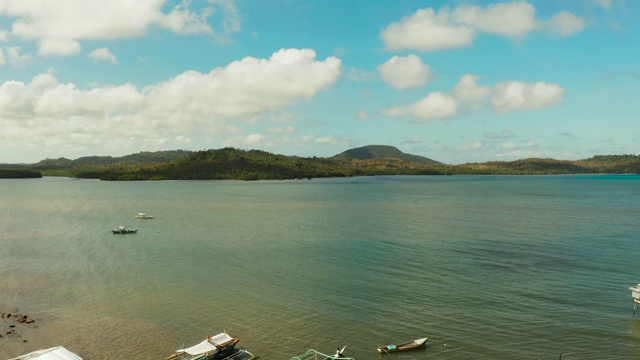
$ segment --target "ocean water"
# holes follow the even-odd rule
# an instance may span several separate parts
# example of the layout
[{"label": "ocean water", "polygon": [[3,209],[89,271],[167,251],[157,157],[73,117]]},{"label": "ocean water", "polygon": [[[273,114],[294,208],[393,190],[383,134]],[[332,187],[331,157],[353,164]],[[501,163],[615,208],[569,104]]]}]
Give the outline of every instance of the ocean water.
[{"label": "ocean water", "polygon": [[[392,356],[399,359],[559,359],[631,359],[640,359],[640,310],[634,318],[630,287],[640,282],[640,176],[396,176],[256,182],[212,181],[111,182],[52,178],[0,181],[0,311],[25,313],[37,321],[24,325],[0,318],[0,359],[6,359],[38,349],[62,345],[86,359],[163,359],[184,344],[189,346],[222,331],[241,338],[240,344],[265,360],[288,360],[311,348],[330,354],[346,344],[345,354],[359,360],[380,359],[375,347],[429,336],[427,348]],[[140,229],[136,235],[114,235],[109,231],[120,224]],[[140,211],[156,216],[152,221],[133,218]]]}]

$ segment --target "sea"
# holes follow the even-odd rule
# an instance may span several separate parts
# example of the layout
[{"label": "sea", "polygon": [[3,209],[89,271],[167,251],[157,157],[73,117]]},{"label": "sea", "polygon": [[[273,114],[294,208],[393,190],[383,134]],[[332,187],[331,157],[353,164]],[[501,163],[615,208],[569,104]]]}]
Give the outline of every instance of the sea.
[{"label": "sea", "polygon": [[[17,323],[12,319],[0,318],[0,359],[8,359],[39,349],[62,346],[86,359],[164,359],[175,351],[222,332],[241,339],[238,345],[265,360],[288,360],[311,349],[332,355],[339,346],[355,360],[487,359],[640,359],[640,309],[635,316],[630,287],[640,283],[640,175],[564,175],[560,176],[386,176],[278,181],[164,181],[112,182],[54,177],[0,180],[0,312],[27,315],[34,323]],[[401,343],[428,336],[426,348],[389,355],[378,355],[376,347]],[[110,231],[119,225],[139,229],[136,234],[116,235]],[[155,219],[134,219],[138,212],[150,213]]]}]

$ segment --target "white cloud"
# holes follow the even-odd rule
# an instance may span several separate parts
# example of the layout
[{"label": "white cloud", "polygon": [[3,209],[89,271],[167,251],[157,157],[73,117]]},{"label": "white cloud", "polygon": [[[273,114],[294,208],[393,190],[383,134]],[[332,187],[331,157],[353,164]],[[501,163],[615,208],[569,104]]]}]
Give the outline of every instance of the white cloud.
[{"label": "white cloud", "polygon": [[429,66],[423,63],[418,56],[412,54],[405,57],[395,56],[393,57],[377,68],[384,82],[398,90],[416,88],[425,85],[431,77],[431,70]]},{"label": "white cloud", "polygon": [[389,25],[381,32],[380,37],[387,50],[409,50],[434,51],[466,47],[472,44],[476,31],[508,37],[519,40],[534,30],[546,29],[553,34],[565,36],[581,31],[585,26],[585,22],[582,18],[567,12],[560,12],[547,21],[537,19],[535,7],[526,1],[515,1],[492,4],[482,7],[470,5],[462,5],[450,11],[448,7],[444,7],[437,13],[431,8],[420,9],[410,16],[404,17],[398,22],[394,22]]},{"label": "white cloud", "polygon": [[[0,4],[0,15],[15,19],[11,28],[12,35],[25,40],[38,42],[40,55],[77,55],[81,50],[80,40],[98,40],[128,38],[144,36],[152,26],[159,26],[180,34],[213,33],[212,27],[205,21],[213,12],[212,7],[205,7],[201,13],[195,13],[188,8],[190,1],[184,0],[173,8],[168,14],[164,14],[161,9],[171,2],[164,0],[126,1],[82,0],[61,0],[57,1],[41,0],[3,0]],[[234,8],[221,6],[223,10]]]},{"label": "white cloud", "polygon": [[8,36],[6,31],[0,31],[0,41],[4,41],[3,42],[8,40]]},{"label": "white cloud", "polygon": [[544,26],[550,33],[562,36],[568,36],[581,31],[585,28],[585,20],[570,13],[566,12],[560,12],[548,21],[544,23]]},{"label": "white cloud", "polygon": [[[33,78],[31,82],[7,81],[0,86],[0,146],[30,146],[44,148],[55,145],[80,150],[84,147],[101,146],[106,149],[152,148],[162,144],[191,141],[193,137],[205,137],[215,133],[224,133],[241,125],[248,126],[243,120],[261,116],[268,117],[272,114],[281,115],[283,110],[299,101],[307,101],[339,79],[341,61],[333,57],[318,62],[312,49],[288,49],[275,52],[268,60],[248,57],[207,73],[188,71],[176,77],[140,90],[129,84],[84,90],[71,83],[60,83],[52,74],[42,74]],[[245,141],[260,141],[257,136]],[[285,133],[293,128],[282,128]]]},{"label": "white cloud", "polygon": [[98,61],[105,60],[110,61],[115,64],[119,63],[118,62],[116,58],[110,51],[108,48],[104,47],[104,48],[97,49],[93,51],[89,54],[89,57],[93,59],[94,61]]},{"label": "white cloud", "polygon": [[17,46],[13,46],[15,47],[10,47],[5,50],[7,50],[7,54],[11,63],[14,65],[19,67],[27,64],[34,60],[33,56],[27,55],[21,55],[20,52],[22,51],[21,47]]},{"label": "white cloud", "polygon": [[423,120],[437,120],[450,117],[456,114],[458,107],[458,102],[451,96],[438,91],[430,94],[424,98],[408,106],[400,106],[388,109],[383,111],[384,115],[391,117],[410,116],[413,118]]},{"label": "white cloud", "polygon": [[491,101],[495,111],[500,114],[511,111],[537,109],[555,105],[562,103],[564,90],[558,84],[550,84],[545,82],[527,83],[516,81],[509,81],[496,84],[493,93]]},{"label": "white cloud", "polygon": [[449,11],[445,8],[437,14],[430,8],[425,9],[421,9],[411,16],[405,17],[398,23],[393,23],[383,30],[380,36],[387,50],[396,50],[417,49],[423,51],[431,51],[464,47],[472,43],[474,36],[474,31],[471,27],[464,25],[454,24],[451,20]]},{"label": "white cloud", "polygon": [[596,3],[600,6],[606,9],[609,9],[612,5],[612,0],[596,0]]},{"label": "white cloud", "polygon": [[492,91],[489,87],[479,85],[476,83],[478,76],[470,74],[465,74],[456,85],[452,91],[452,95],[458,100],[472,104],[476,104],[482,101],[490,96]]},{"label": "white cloud", "polygon": [[0,65],[4,65],[6,63],[5,59],[4,54],[1,48],[0,49]]},{"label": "white cloud", "polygon": [[475,6],[463,5],[453,11],[452,16],[455,22],[468,25],[484,32],[506,36],[513,38],[520,38],[536,28],[535,11],[534,7],[530,4],[524,1],[517,2],[490,4],[485,9]]},{"label": "white cloud", "polygon": [[[476,83],[478,76],[466,73],[448,95],[438,92],[431,93],[421,100],[409,105],[397,106],[383,110],[382,115],[389,117],[396,117],[409,116],[415,119],[426,120],[434,120],[448,118],[456,115],[461,107],[467,106],[475,110],[488,106],[492,106],[494,111],[499,114],[512,111],[539,109],[560,104],[563,102],[564,89],[557,84],[542,82],[528,83],[517,81],[510,81],[499,83],[491,87],[481,86]],[[498,135],[491,133],[486,137]]]}]

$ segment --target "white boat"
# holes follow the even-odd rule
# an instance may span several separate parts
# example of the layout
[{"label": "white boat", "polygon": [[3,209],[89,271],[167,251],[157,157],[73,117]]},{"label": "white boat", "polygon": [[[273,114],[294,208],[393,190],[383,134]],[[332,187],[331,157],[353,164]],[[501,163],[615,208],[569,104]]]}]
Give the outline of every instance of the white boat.
[{"label": "white boat", "polygon": [[144,219],[151,219],[155,218],[151,215],[146,213],[139,213],[135,215],[135,218]]},{"label": "white boat", "polygon": [[120,226],[117,228],[112,229],[113,234],[126,234],[137,233],[137,229],[132,229],[124,226]]},{"label": "white boat", "polygon": [[342,355],[338,357],[334,355],[328,355],[320,352],[313,349],[310,349],[301,355],[295,356],[290,360],[356,360],[350,357],[345,357]]},{"label": "white boat", "polygon": [[82,360],[82,358],[76,354],[68,350],[62,346],[61,346],[35,351],[21,356],[10,359],[8,360]]},{"label": "white boat", "polygon": [[245,349],[237,349],[236,346],[240,339],[236,337],[232,337],[224,332],[214,336],[210,336],[201,342],[188,348],[178,349],[170,356],[165,360],[251,360],[258,358]]},{"label": "white boat", "polygon": [[424,338],[418,339],[408,342],[400,344],[395,344],[389,345],[382,347],[378,347],[377,350],[379,354],[404,351],[409,350],[415,349],[425,345],[428,338],[426,337]]}]

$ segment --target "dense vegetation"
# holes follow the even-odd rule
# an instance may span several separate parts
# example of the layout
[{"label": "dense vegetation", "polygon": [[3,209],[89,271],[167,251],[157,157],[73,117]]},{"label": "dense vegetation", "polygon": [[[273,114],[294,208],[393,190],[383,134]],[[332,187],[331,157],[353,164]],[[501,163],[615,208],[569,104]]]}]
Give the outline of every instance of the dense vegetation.
[{"label": "dense vegetation", "polygon": [[48,159],[32,165],[20,165],[21,169],[14,169],[9,171],[29,171],[39,176],[63,176],[109,180],[269,180],[386,175],[543,175],[566,174],[640,174],[640,155],[603,155],[584,160],[572,161],[534,158],[503,162],[470,163],[459,165],[446,165],[430,159],[402,153],[394,147],[372,146],[350,150],[331,158],[308,158],[280,155],[258,150],[242,150],[231,148],[193,152],[179,150],[174,152],[140,153],[119,158],[105,157],[86,157],[75,160],[61,159]]},{"label": "dense vegetation", "polygon": [[333,158],[352,159],[362,159],[389,158],[398,159],[407,162],[434,165],[445,165],[442,163],[425,157],[404,153],[395,147],[386,145],[371,145],[367,146],[351,149],[335,156]]},{"label": "dense vegetation", "polygon": [[6,179],[21,178],[42,178],[43,174],[38,171],[26,169],[0,169],[0,178]]}]

